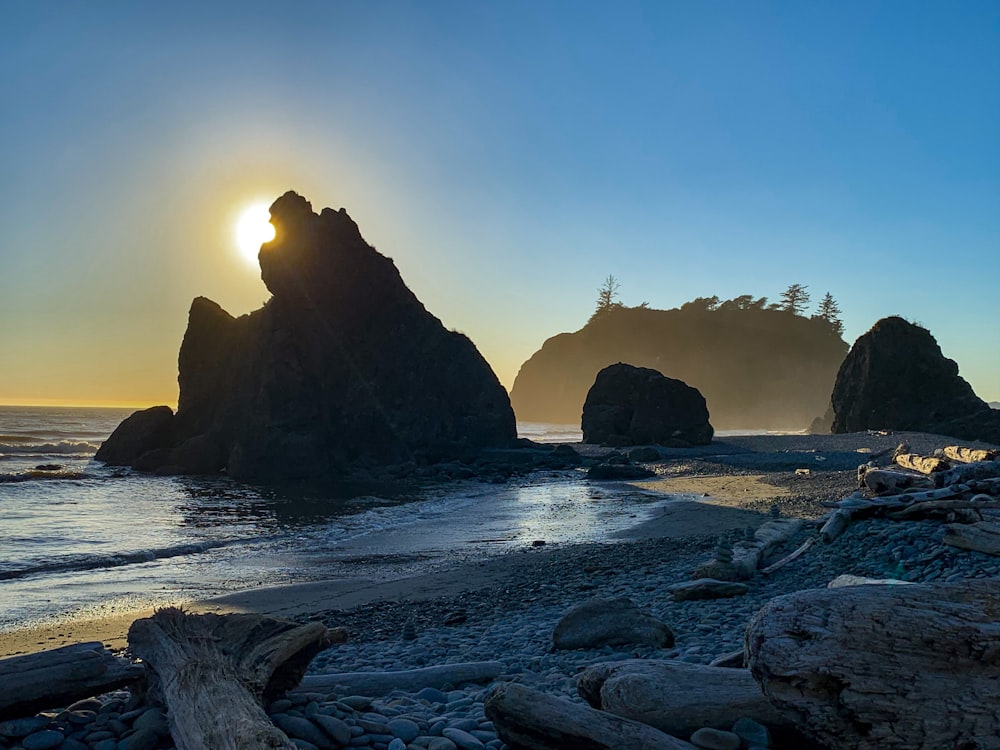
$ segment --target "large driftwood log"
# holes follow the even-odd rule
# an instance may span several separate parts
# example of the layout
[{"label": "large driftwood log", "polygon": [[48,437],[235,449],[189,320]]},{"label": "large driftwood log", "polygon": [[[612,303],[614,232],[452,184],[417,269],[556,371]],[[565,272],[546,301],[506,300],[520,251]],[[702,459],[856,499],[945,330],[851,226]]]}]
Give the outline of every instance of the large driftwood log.
[{"label": "large driftwood log", "polygon": [[951,460],[966,463],[971,463],[981,461],[993,461],[1000,457],[1000,450],[990,449],[975,449],[962,446],[945,446],[943,450],[945,456]]},{"label": "large driftwood log", "polygon": [[759,611],[747,629],[746,642],[750,670],[774,705],[816,740],[828,748],[864,750],[965,748],[979,750],[1000,748],[1000,594],[1000,581],[978,581],[958,584],[922,584],[906,586],[862,586],[804,591],[776,598]]},{"label": "large driftwood log", "polygon": [[844,532],[851,522],[853,511],[849,508],[840,508],[832,513],[820,530],[820,537],[824,543],[830,543],[840,536]]},{"label": "large driftwood log", "polygon": [[346,639],[345,631],[329,631],[320,623],[301,624],[252,614],[188,615],[175,607],[157,611],[153,617],[134,621],[127,635],[131,651],[145,662],[150,674],[150,696],[166,704],[171,733],[178,750],[275,750],[294,750],[295,745],[270,721],[262,707],[262,697],[280,694],[299,683],[312,657],[327,646]]},{"label": "large driftwood log", "polygon": [[929,488],[934,486],[934,481],[925,475],[887,469],[869,469],[861,474],[861,482],[863,487],[878,495],[888,495],[901,493],[914,487],[923,488]]},{"label": "large driftwood log", "polygon": [[1000,508],[1000,500],[984,495],[976,495],[969,499],[950,499],[916,502],[900,510],[889,514],[889,518],[896,520],[912,520],[928,516],[952,513],[963,510],[987,510]]},{"label": "large driftwood log", "polygon": [[761,560],[776,546],[794,536],[802,527],[804,522],[800,519],[779,518],[767,521],[755,530],[753,539],[736,543],[733,547],[733,561],[712,560],[703,564],[691,575],[691,579],[711,578],[724,581],[738,581],[751,579],[756,572]]},{"label": "large driftwood log", "polygon": [[738,718],[748,717],[770,727],[790,727],[790,722],[771,705],[748,670],[699,665],[676,661],[627,660],[598,664],[587,668],[578,678],[578,693],[593,707],[652,726],[668,734],[686,737],[702,727],[729,730]]},{"label": "large driftwood log", "polygon": [[982,461],[958,465],[948,471],[940,472],[934,475],[935,486],[943,487],[960,483],[967,483],[973,480],[986,480],[1000,477],[1000,461],[994,460],[992,461]]},{"label": "large driftwood log", "polygon": [[98,642],[87,642],[21,656],[10,657],[0,660],[0,719],[27,716],[39,710],[52,708],[116,689],[141,679],[146,675],[143,666],[113,655]]},{"label": "large driftwood log", "polygon": [[446,684],[457,685],[464,683],[483,683],[491,681],[503,673],[505,666],[502,662],[486,661],[449,664],[402,671],[337,673],[306,675],[300,685],[300,690],[317,693],[321,692],[363,695],[372,697],[385,695],[395,690],[417,691],[425,687],[438,688]]},{"label": "large driftwood log", "polygon": [[964,549],[1000,556],[1000,525],[992,523],[983,522],[974,524],[949,524],[942,540],[946,544]]},{"label": "large driftwood log", "polygon": [[494,688],[487,697],[484,707],[487,718],[492,721],[500,738],[510,746],[528,750],[697,750],[689,743],[664,733],[650,726],[549,695],[515,683],[505,683]]},{"label": "large driftwood log", "polygon": [[902,468],[919,472],[922,474],[930,474],[948,470],[951,464],[945,459],[939,457],[927,456],[910,453],[902,453],[895,456],[894,460],[896,464]]}]

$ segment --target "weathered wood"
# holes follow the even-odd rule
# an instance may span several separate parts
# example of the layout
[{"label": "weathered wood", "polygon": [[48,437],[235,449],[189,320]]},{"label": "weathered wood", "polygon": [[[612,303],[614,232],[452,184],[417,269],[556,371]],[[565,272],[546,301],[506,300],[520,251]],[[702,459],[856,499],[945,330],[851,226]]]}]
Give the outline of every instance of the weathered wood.
[{"label": "weathered wood", "polygon": [[824,543],[830,543],[840,536],[851,523],[853,511],[849,508],[842,508],[833,512],[820,530],[820,537]]},{"label": "weathered wood", "polygon": [[299,689],[306,692],[352,694],[375,697],[386,695],[394,690],[417,691],[425,687],[439,688],[447,684],[456,685],[467,683],[487,683],[503,673],[506,667],[502,662],[486,661],[449,664],[403,671],[334,673],[306,675],[301,681]]},{"label": "weathered wood", "polygon": [[298,684],[314,655],[331,644],[346,640],[346,631],[329,631],[320,623],[301,624],[252,614],[189,615],[174,607],[157,611],[153,617],[134,621],[127,636],[132,653],[144,660],[150,673],[150,696],[166,705],[171,733],[178,750],[275,750],[294,750],[295,745],[268,718],[262,707],[262,697],[277,695]]},{"label": "weathered wood", "polygon": [[947,526],[943,539],[944,543],[952,546],[993,555],[1000,556],[1000,524],[983,522],[974,524],[951,524]]},{"label": "weathered wood", "polygon": [[890,513],[888,517],[894,520],[911,520],[932,515],[953,512],[959,510],[979,510],[1000,508],[1000,500],[984,495],[978,495],[968,499],[954,499],[934,500],[914,503],[898,511]]},{"label": "weathered wood", "polygon": [[493,722],[498,735],[507,745],[525,750],[696,750],[693,745],[642,723],[601,711],[540,692],[516,683],[505,683],[494,688],[486,698],[484,708],[487,718]]},{"label": "weathered wood", "polygon": [[827,588],[836,588],[849,586],[870,585],[916,585],[911,582],[894,579],[879,579],[848,574],[840,574],[827,584]]},{"label": "weathered wood", "polygon": [[923,474],[930,474],[947,470],[951,468],[950,463],[945,459],[939,457],[927,456],[910,453],[902,453],[895,456],[894,460],[896,464],[903,468],[919,472]]},{"label": "weathered wood", "polygon": [[929,488],[935,486],[933,480],[925,475],[887,469],[870,469],[864,473],[862,479],[863,485],[876,494],[880,495],[897,494],[913,488]]},{"label": "weathered wood", "polygon": [[983,461],[972,463],[961,464],[947,471],[941,472],[934,475],[935,486],[943,487],[960,483],[967,483],[973,480],[1000,478],[1000,461],[994,460],[992,461]]},{"label": "weathered wood", "polygon": [[756,572],[760,562],[769,551],[779,544],[791,538],[803,527],[804,523],[801,519],[778,518],[766,522],[755,530],[753,539],[736,543],[733,547],[733,561],[711,560],[699,566],[691,576],[692,579],[709,578],[725,581],[738,581],[751,579]]},{"label": "weathered wood", "polygon": [[0,659],[0,719],[28,716],[41,709],[49,709],[126,686],[145,677],[144,666],[113,655],[98,642],[87,642],[30,654]]},{"label": "weathered wood", "polygon": [[804,591],[772,599],[753,619],[746,633],[749,668],[774,706],[820,744],[831,748],[937,750],[944,748],[1000,749],[1000,584],[996,580],[952,584],[921,584],[906,586],[862,586]]},{"label": "weathered wood", "polygon": [[593,665],[585,670],[578,679],[578,692],[593,707],[652,726],[668,734],[686,737],[701,727],[729,730],[738,718],[748,717],[770,727],[789,727],[792,723],[773,708],[748,670],[717,667],[668,660],[627,660]]},{"label": "weathered wood", "polygon": [[970,463],[982,461],[993,461],[1000,457],[1000,450],[992,449],[975,449],[962,446],[944,446],[943,451],[944,455],[951,460],[966,463]]},{"label": "weathered wood", "polygon": [[674,600],[681,601],[727,598],[744,595],[748,592],[749,588],[745,583],[730,581],[719,581],[715,579],[705,578],[671,585],[667,587]]},{"label": "weathered wood", "polygon": [[781,568],[802,556],[812,545],[816,539],[815,537],[810,537],[794,551],[772,564],[765,567],[760,572],[765,575],[775,572]]}]

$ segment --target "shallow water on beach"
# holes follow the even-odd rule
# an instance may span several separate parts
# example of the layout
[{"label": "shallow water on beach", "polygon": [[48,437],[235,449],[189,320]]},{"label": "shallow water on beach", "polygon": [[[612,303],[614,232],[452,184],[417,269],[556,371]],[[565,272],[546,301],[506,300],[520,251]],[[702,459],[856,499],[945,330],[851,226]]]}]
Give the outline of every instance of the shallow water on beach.
[{"label": "shallow water on beach", "polygon": [[[68,616],[101,615],[284,582],[359,576],[381,578],[408,574],[469,557],[496,554],[543,539],[547,544],[601,540],[650,516],[663,499],[627,485],[589,485],[578,471],[538,474],[501,485],[467,482],[401,495],[396,491],[373,491],[358,496],[356,487],[315,488],[306,494],[237,483],[224,478],[155,477],[107,467],[92,460],[93,451],[130,410],[0,407],[0,631]],[[573,439],[572,426],[534,424],[521,435],[549,442]]]}]

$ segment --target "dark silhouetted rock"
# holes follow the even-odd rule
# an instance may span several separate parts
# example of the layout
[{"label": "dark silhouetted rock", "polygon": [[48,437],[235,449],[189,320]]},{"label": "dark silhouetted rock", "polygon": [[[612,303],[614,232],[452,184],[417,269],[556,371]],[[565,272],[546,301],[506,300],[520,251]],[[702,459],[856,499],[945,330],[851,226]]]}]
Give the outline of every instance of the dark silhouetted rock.
[{"label": "dark silhouetted rock", "polygon": [[[170,440],[142,466],[163,473],[210,473],[224,468],[235,478],[265,480],[341,476],[383,466],[472,460],[486,448],[510,448],[516,436],[514,417],[506,391],[468,337],[445,329],[405,285],[392,261],[367,244],[347,212],[325,209],[317,216],[306,199],[289,191],[270,207],[276,237],[260,249],[261,277],[273,295],[260,310],[235,318],[207,298],[194,299],[179,356],[179,402]],[[133,452],[119,462],[130,463],[139,456]]]},{"label": "dark silhouetted rock", "polygon": [[904,430],[932,432],[969,440],[1000,441],[1000,416],[975,394],[970,385],[960,375],[956,362],[944,356],[937,342],[928,330],[897,317],[889,317],[879,321],[855,342],[840,368],[832,395],[834,415],[832,430],[835,434],[868,430]]},{"label": "dark silhouetted rock", "polygon": [[594,598],[574,607],[559,620],[553,634],[554,648],[564,650],[600,648],[606,645],[648,645],[660,648],[670,648],[674,642],[674,635],[670,627],[643,611],[627,598],[609,600]]},{"label": "dark silhouetted rock", "polygon": [[619,363],[601,370],[586,397],[581,422],[584,442],[619,446],[657,444],[664,444],[679,447],[710,444],[714,432],[704,398],[698,390],[681,381],[666,377],[656,370]]},{"label": "dark silhouetted rock", "polygon": [[147,409],[134,412],[121,423],[97,451],[95,458],[107,464],[120,466],[132,464],[144,454],[169,447],[173,438],[174,413],[168,406],[156,406]]},{"label": "dark silhouetted rock", "polygon": [[587,473],[587,478],[591,480],[619,480],[642,479],[649,478],[655,476],[655,472],[645,467],[633,464],[621,464],[603,463],[592,466]]}]

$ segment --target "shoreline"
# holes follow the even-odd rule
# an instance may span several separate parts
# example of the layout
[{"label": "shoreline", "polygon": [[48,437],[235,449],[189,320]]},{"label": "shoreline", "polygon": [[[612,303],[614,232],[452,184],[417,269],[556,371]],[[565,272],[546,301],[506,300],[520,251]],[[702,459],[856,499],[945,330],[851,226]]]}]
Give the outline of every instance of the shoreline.
[{"label": "shoreline", "polygon": [[[721,452],[691,456],[680,451],[665,451],[669,455],[656,465],[663,472],[651,480],[603,484],[662,496],[664,501],[654,517],[605,536],[604,541],[520,548],[465,560],[442,560],[442,569],[382,579],[364,576],[293,583],[245,590],[182,604],[191,612],[254,612],[299,620],[321,612],[350,610],[383,602],[426,602],[499,587],[523,572],[510,563],[523,555],[572,557],[595,545],[627,547],[643,540],[677,539],[705,543],[729,532],[740,532],[763,521],[771,504],[779,503],[787,515],[813,519],[825,511],[818,501],[846,496],[853,490],[852,476],[857,465],[871,455],[906,440],[916,451],[931,450],[948,442],[967,442],[918,433],[877,434],[859,433],[833,436],[766,436],[728,437],[721,441]],[[151,607],[94,617],[77,617],[0,632],[0,659],[77,642],[100,641],[114,649],[125,648],[127,628],[133,620],[153,614]],[[776,460],[800,464],[809,451],[825,451],[832,460],[819,462],[804,476],[787,469],[773,471]],[[853,457],[854,467],[832,466],[843,453]]]}]

